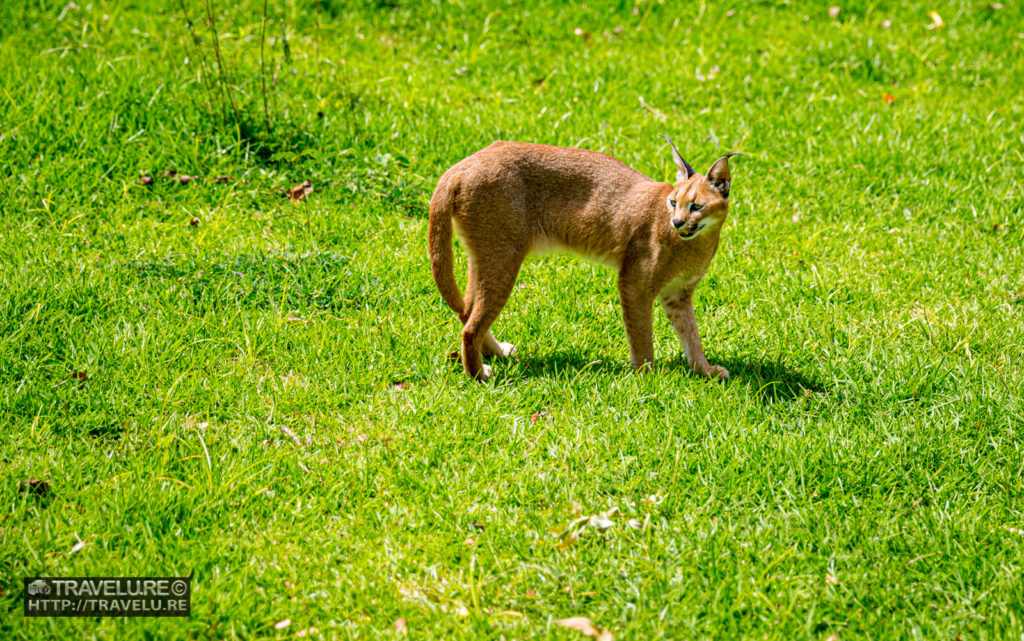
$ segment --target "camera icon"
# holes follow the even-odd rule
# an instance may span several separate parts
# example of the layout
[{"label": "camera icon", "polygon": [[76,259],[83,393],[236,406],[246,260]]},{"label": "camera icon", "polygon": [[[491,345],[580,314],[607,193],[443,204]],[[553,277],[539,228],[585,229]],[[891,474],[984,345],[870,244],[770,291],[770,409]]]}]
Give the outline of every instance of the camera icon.
[{"label": "camera icon", "polygon": [[29,583],[27,587],[28,595],[31,596],[49,595],[51,591],[51,587],[47,581],[39,579]]}]

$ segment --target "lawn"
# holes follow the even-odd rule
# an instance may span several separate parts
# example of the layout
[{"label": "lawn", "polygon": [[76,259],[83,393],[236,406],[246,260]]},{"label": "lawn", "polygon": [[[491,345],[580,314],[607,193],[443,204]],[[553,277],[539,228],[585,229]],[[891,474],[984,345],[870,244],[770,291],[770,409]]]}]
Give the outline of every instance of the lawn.
[{"label": "lawn", "polygon": [[[1018,2],[909,2],[893,8],[852,0],[833,17],[827,3],[745,2],[351,2],[319,0],[200,2],[24,0],[0,8],[0,639],[390,638],[453,639],[586,639],[555,621],[583,615],[621,639],[1021,639],[1024,628],[1024,12]],[[664,132],[699,171],[733,150],[731,207],[719,251],[694,301],[708,359],[733,373],[724,383],[691,376],[668,320],[655,309],[656,373],[633,373],[612,270],[566,254],[529,259],[494,333],[520,350],[484,384],[469,381],[448,355],[459,346],[459,325],[432,283],[426,249],[427,203],[444,169],[497,139],[602,150],[660,181],[676,174]],[[31,576],[192,576],[191,618],[23,618],[22,579]]]}]

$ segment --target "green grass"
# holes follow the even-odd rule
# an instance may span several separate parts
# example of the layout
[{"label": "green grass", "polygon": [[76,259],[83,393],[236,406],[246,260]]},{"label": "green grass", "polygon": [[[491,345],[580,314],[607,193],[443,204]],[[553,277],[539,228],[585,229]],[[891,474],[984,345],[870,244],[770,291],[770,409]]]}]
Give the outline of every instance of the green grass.
[{"label": "green grass", "polygon": [[[81,9],[37,0],[0,7],[0,541],[0,638],[290,638],[313,626],[323,638],[386,638],[401,617],[415,639],[583,638],[553,620],[586,615],[621,639],[1019,639],[1024,632],[1024,196],[1023,9],[1014,1],[995,11],[979,0],[886,7],[854,0],[832,21],[824,4],[787,3],[513,2],[412,3],[272,2],[265,55],[271,102],[268,128],[259,83],[260,2],[218,12],[222,52],[240,119],[204,87],[197,56],[212,51],[199,3],[189,8],[203,42],[193,45],[176,3],[84,1]],[[427,201],[445,168],[498,138],[576,146],[609,152],[657,180],[674,176],[671,154],[658,133],[670,133],[697,171],[734,149],[732,206],[720,251],[697,295],[697,314],[708,357],[733,372],[723,385],[688,375],[670,324],[656,309],[657,374],[632,373],[611,270],[565,255],[530,260],[495,331],[520,350],[486,385],[470,383],[446,355],[457,347],[459,327],[431,282],[426,251]],[[193,616],[183,619],[23,619],[21,577],[35,575],[191,575]],[[623,513],[606,533],[590,529],[565,546],[548,531],[616,506]],[[304,202],[290,202],[282,192],[308,178],[315,189]],[[204,177],[184,186],[159,177],[166,170]],[[45,494],[18,490],[28,478],[48,481]]]}]

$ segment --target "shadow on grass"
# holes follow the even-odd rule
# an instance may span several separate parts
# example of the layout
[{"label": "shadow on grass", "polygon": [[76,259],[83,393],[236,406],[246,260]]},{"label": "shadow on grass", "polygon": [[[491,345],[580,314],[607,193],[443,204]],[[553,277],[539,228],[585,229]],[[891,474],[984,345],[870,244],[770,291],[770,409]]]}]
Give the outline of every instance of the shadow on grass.
[{"label": "shadow on grass", "polygon": [[[728,359],[712,362],[726,367],[731,373],[727,385],[746,385],[752,388],[762,400],[771,402],[788,401],[828,391],[822,383],[780,363],[755,360]],[[533,355],[521,355],[516,359],[524,377],[550,377],[569,372],[574,375],[586,370],[612,374],[625,374],[633,371],[627,362],[596,358],[592,355],[571,351],[556,351]],[[691,375],[688,365],[681,356],[667,361],[661,361],[659,367],[668,372],[677,371],[684,375]]]},{"label": "shadow on grass", "polygon": [[769,362],[755,359],[743,361],[734,359],[728,359],[714,362],[723,366],[730,372],[730,378],[727,384],[744,384],[756,389],[757,394],[762,400],[771,402],[792,400],[826,392],[827,388],[821,382],[811,378],[778,362]]},{"label": "shadow on grass", "polygon": [[[568,372],[575,375],[584,371],[592,371],[618,374],[631,372],[632,368],[625,362],[617,362],[611,359],[595,358],[593,354],[587,354],[571,351],[558,350],[539,354],[529,354],[517,355],[513,357],[526,377],[551,377]],[[500,360],[496,360],[500,365]]]}]

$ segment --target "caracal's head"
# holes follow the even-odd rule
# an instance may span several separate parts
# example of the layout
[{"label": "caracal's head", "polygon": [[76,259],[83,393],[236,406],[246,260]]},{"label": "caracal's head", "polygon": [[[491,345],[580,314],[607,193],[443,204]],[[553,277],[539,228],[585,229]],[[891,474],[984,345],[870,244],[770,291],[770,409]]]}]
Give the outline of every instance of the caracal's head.
[{"label": "caracal's head", "polygon": [[698,174],[681,156],[668,136],[661,135],[669,142],[678,171],[676,184],[672,189],[666,201],[668,224],[684,239],[691,239],[703,232],[719,228],[726,219],[731,182],[728,160],[731,156],[743,154],[729,153],[717,160],[705,175]]}]

